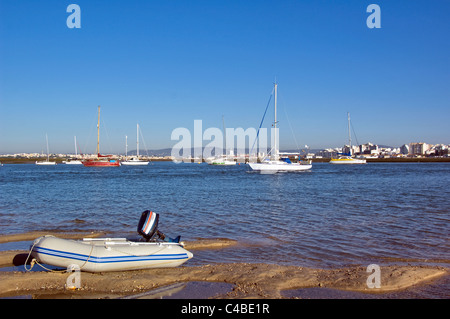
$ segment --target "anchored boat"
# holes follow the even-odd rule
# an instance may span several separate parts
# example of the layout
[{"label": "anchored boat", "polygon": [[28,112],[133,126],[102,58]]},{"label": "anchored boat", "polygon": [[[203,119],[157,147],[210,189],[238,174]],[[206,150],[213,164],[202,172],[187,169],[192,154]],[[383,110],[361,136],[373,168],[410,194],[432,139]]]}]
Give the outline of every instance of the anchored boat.
[{"label": "anchored boat", "polygon": [[46,137],[47,153],[47,160],[41,161],[36,161],[36,165],[56,165],[56,162],[51,162],[49,159],[49,152],[48,141],[48,137],[46,133]]},{"label": "anchored boat", "polygon": [[[224,155],[220,155],[216,154],[216,155],[217,156],[210,160],[208,158],[206,161],[209,165],[228,166],[235,165],[237,164],[234,158],[233,150],[230,150],[230,154],[228,155],[232,158],[230,159],[226,154]],[[224,118],[224,116],[222,116],[223,128],[224,136],[226,136],[226,128]],[[225,154],[227,149],[226,137],[224,137],[223,146],[224,146]]]},{"label": "anchored boat", "polygon": [[332,164],[366,164],[366,159],[360,159],[349,156],[340,156],[339,158],[335,159],[331,159],[329,163]]},{"label": "anchored boat", "polygon": [[[70,165],[81,165],[83,164],[81,160],[75,159],[76,160],[63,161],[62,163]],[[75,153],[75,158],[77,158],[78,157],[77,146],[76,136],[74,136]]]},{"label": "anchored boat", "polygon": [[127,141],[127,135],[126,138],[126,152],[125,154],[126,160],[121,162],[122,165],[131,165],[135,166],[137,165],[141,166],[143,165],[147,165],[150,163],[147,161],[141,160],[139,157],[139,124],[137,124],[137,140],[136,144],[137,150],[136,148],[137,156],[130,159],[128,159],[127,152],[127,146],[128,148]]},{"label": "anchored boat", "polygon": [[[266,158],[259,163],[249,163],[250,168],[255,171],[266,172],[276,172],[280,171],[287,172],[293,172],[300,171],[309,170],[313,167],[310,162],[305,163],[300,161],[300,159],[297,163],[293,163],[287,158],[280,158],[277,142],[277,138],[275,135],[274,140],[274,146],[272,150],[272,158]],[[274,121],[273,125],[275,134],[277,133],[277,82],[274,85]]]},{"label": "anchored boat", "polygon": [[98,113],[97,134],[97,157],[93,159],[86,159],[82,161],[82,164],[86,167],[119,167],[121,163],[117,160],[112,158],[111,159],[112,155],[101,155],[100,152],[100,148],[99,144],[100,138],[100,106],[98,106]]},{"label": "anchored boat", "polygon": [[347,153],[341,153],[339,154],[339,158],[335,159],[331,159],[329,163],[332,164],[366,164],[366,159],[362,158],[358,158],[352,157],[352,153],[351,134],[350,113],[347,113],[348,120],[348,124],[349,144],[349,152]]},{"label": "anchored boat", "polygon": [[177,267],[193,257],[192,253],[186,250],[180,242],[180,237],[173,239],[166,236],[157,229],[159,214],[147,210],[142,213],[138,226],[138,233],[143,236],[144,241],[131,241],[125,238],[86,238],[82,240],[75,240],[63,239],[52,236],[45,236],[37,238],[30,249],[30,255],[39,263],[66,268],[71,265],[78,265],[82,271],[93,272],[120,271],[154,268]]}]

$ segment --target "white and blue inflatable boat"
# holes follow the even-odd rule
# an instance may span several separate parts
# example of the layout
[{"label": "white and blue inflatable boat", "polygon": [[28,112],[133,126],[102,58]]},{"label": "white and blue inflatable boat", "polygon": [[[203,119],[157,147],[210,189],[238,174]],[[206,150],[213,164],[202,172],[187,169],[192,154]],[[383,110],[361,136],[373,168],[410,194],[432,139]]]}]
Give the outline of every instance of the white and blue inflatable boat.
[{"label": "white and blue inflatable boat", "polygon": [[180,237],[173,239],[167,237],[157,230],[159,214],[147,210],[142,215],[138,227],[138,233],[144,237],[145,241],[131,241],[125,238],[87,238],[80,240],[63,239],[52,236],[45,236],[37,238],[32,244],[30,254],[34,258],[40,263],[65,268],[71,265],[76,265],[83,271],[94,272],[118,271],[170,267],[177,267],[193,257],[192,253],[183,248],[183,244],[179,242]]}]

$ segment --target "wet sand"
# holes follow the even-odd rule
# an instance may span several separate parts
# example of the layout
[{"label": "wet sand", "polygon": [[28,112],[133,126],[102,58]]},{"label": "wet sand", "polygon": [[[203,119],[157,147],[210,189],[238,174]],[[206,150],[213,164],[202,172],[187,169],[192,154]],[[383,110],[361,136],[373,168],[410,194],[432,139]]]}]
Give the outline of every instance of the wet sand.
[{"label": "wet sand", "polygon": [[[419,285],[430,284],[436,279],[449,275],[448,269],[444,267],[418,266],[386,266],[381,268],[381,287],[369,289],[367,283],[368,274],[365,267],[358,266],[339,269],[317,269],[294,266],[283,266],[271,264],[236,263],[218,263],[198,266],[183,266],[175,268],[165,268],[133,271],[94,273],[81,272],[81,288],[75,291],[66,291],[64,287],[69,274],[62,272],[36,271],[25,272],[13,271],[0,271],[0,297],[10,297],[28,295],[46,295],[58,298],[64,295],[79,298],[116,298],[136,295],[148,297],[147,291],[168,286],[181,287],[180,283],[202,282],[230,284],[230,288],[226,293],[220,288],[214,298],[243,298],[272,299],[283,298],[283,291],[303,288],[318,287],[336,289],[340,291],[348,291],[380,294],[401,290]],[[232,249],[236,242],[228,239],[201,239],[194,241],[185,242],[185,248],[193,252],[203,249]],[[1,251],[0,256],[0,267],[7,267],[24,264],[28,251]],[[32,240],[45,234],[39,231],[22,234],[0,236],[0,243]],[[66,238],[105,237],[104,233],[88,233],[64,234],[54,233],[52,235]]]}]

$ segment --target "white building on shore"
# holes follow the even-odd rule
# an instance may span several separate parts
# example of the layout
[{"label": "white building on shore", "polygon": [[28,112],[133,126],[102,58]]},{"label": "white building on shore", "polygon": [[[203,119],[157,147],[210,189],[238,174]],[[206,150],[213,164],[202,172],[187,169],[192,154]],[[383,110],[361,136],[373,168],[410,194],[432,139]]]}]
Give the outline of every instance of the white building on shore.
[{"label": "white building on shore", "polygon": [[[370,143],[363,144],[359,146],[352,146],[352,154],[363,156],[369,158],[385,157],[420,156],[440,156],[449,157],[450,145],[442,144],[434,144],[422,143],[413,143],[405,144],[400,147],[385,147]],[[346,145],[341,148],[329,148],[316,152],[315,158],[331,158],[335,157],[340,153],[349,153],[349,146]]]},{"label": "white building on shore", "polygon": [[419,143],[410,143],[409,146],[409,155],[425,155],[427,150],[428,151],[431,147],[431,145],[426,143],[421,142]]}]

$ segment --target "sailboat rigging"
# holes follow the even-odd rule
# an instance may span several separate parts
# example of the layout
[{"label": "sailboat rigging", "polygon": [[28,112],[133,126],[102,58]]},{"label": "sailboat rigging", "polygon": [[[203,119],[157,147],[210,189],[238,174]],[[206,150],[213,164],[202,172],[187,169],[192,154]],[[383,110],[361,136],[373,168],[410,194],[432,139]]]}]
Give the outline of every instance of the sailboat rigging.
[{"label": "sailboat rigging", "polygon": [[66,164],[77,165],[81,165],[82,163],[82,161],[76,158],[78,157],[77,146],[76,136],[74,136],[75,152],[75,158],[74,160],[66,161],[62,162]]},{"label": "sailboat rigging", "polygon": [[348,153],[340,153],[338,158],[334,159],[331,159],[329,163],[332,164],[366,164],[366,159],[352,157],[352,152],[351,133],[350,114],[351,113],[347,112],[348,121],[348,125],[349,151]]},{"label": "sailboat rigging", "polygon": [[[137,143],[136,141],[137,149],[137,153],[136,157],[132,157],[132,158],[121,162],[122,165],[148,165],[149,163],[150,162],[139,159],[139,124],[137,124]],[[127,156],[127,138],[126,136],[126,158]]]},{"label": "sailboat rigging", "polygon": [[53,162],[49,161],[49,154],[48,137],[46,133],[46,139],[47,155],[47,160],[45,161],[36,161],[36,165],[56,165],[56,162]]},{"label": "sailboat rigging", "polygon": [[82,160],[82,164],[87,167],[116,167],[120,166],[120,162],[117,160],[112,158],[111,159],[112,155],[101,155],[100,152],[100,128],[99,130],[100,124],[100,106],[98,106],[98,113],[97,134],[97,157],[92,159],[93,158]]},{"label": "sailboat rigging", "polygon": [[226,166],[236,165],[236,161],[234,159],[229,159],[229,157],[230,156],[234,158],[234,154],[232,149],[228,157],[227,152],[226,137],[226,128],[224,118],[222,115],[224,141],[223,142],[223,146],[224,154],[218,155],[216,156],[211,160],[206,161],[211,165]]},{"label": "sailboat rigging", "polygon": [[274,124],[273,122],[274,130],[274,145],[271,151],[272,158],[266,158],[259,163],[249,163],[250,168],[253,170],[263,172],[272,172],[285,171],[289,172],[296,171],[302,171],[311,169],[312,165],[309,163],[303,163],[301,162],[293,163],[287,158],[280,158],[279,147],[277,143],[278,139],[277,132],[277,86],[279,86],[275,82],[274,87]]}]

